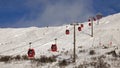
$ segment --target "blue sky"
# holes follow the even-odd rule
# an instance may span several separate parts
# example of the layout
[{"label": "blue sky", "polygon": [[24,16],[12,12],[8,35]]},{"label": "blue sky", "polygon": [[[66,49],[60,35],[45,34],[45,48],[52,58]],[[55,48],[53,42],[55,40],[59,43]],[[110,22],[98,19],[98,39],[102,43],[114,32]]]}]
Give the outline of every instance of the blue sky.
[{"label": "blue sky", "polygon": [[0,28],[4,28],[9,27],[13,28],[14,27],[28,27],[35,26],[39,27],[50,26],[60,25],[67,24],[74,22],[74,21],[81,22],[87,21],[87,18],[90,16],[94,16],[98,13],[102,13],[104,17],[105,16],[113,14],[118,13],[120,12],[120,0],[0,0]]}]

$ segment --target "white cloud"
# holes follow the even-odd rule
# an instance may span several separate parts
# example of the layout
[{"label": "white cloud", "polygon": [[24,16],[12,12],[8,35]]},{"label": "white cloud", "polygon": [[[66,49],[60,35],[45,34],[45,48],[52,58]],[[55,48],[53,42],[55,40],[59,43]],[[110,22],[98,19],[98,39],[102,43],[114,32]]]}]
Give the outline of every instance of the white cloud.
[{"label": "white cloud", "polygon": [[[85,21],[85,19],[89,16],[93,15],[94,14],[93,11],[92,4],[92,0],[70,0],[72,1],[67,0],[59,1],[57,3],[57,1],[53,4],[49,1],[51,0],[29,0],[26,4],[29,8],[33,10],[38,9],[39,9],[39,5],[42,4],[44,4],[45,8],[44,7],[44,11],[41,15],[41,12],[38,12],[37,15],[37,18],[31,21],[31,20],[29,21],[28,19],[26,22],[25,17],[23,18],[16,24],[15,25],[31,26],[33,25],[33,26],[37,25],[40,26],[55,25],[61,25],[67,23],[72,23],[74,21]],[[35,13],[33,12],[31,16],[35,14],[37,14]]]}]

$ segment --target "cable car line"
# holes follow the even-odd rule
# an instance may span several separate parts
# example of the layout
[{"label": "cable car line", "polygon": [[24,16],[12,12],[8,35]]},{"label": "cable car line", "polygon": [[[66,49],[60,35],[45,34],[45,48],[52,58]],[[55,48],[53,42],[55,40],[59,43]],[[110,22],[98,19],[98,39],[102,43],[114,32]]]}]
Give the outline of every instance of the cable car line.
[{"label": "cable car line", "polygon": [[[24,47],[28,45],[27,43],[26,45],[24,45],[13,48],[0,52],[0,54],[6,52],[13,50]],[[34,42],[36,42],[43,39],[41,38],[39,39],[38,39],[32,42],[33,43]]]},{"label": "cable car line", "polygon": [[[0,52],[0,55],[1,53],[8,52],[16,49],[21,48],[29,45],[27,44],[10,49]],[[46,42],[40,45],[38,45],[33,47],[34,48],[42,46],[54,40],[52,39],[49,42]],[[37,42],[43,39],[43,38],[37,39],[37,40],[31,42],[34,43]],[[61,34],[59,37],[56,38],[62,39],[62,36],[64,36],[64,34]],[[18,55],[19,53],[22,53],[26,51],[26,49],[22,51],[19,52]],[[18,53],[13,54],[14,55]],[[70,31],[72,30],[72,29]],[[60,37],[61,37],[61,38]],[[64,37],[63,37],[64,38]]]},{"label": "cable car line", "polygon": [[[52,41],[53,41],[53,39],[48,42],[46,42],[40,45],[38,45],[32,48],[42,47],[40,46],[42,46]],[[17,54],[22,53],[26,51],[27,50],[24,50],[18,53],[14,53]],[[59,37],[61,37],[61,38],[58,39],[61,39],[62,37],[63,35],[64,37],[64,34],[60,35]],[[57,37],[57,38],[58,38],[58,37]]]}]

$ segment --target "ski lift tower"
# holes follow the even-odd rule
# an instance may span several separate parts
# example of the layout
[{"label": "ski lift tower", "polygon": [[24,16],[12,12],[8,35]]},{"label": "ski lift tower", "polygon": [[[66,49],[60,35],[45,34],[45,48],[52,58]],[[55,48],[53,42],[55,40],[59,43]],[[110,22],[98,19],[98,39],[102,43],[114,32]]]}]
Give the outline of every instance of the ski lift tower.
[{"label": "ski lift tower", "polygon": [[93,28],[94,30],[93,25],[93,21],[95,21],[97,20],[93,17],[88,18],[90,19],[91,23],[91,37],[93,37]]},{"label": "ski lift tower", "polygon": [[73,41],[74,41],[73,44],[74,44],[73,51],[73,61],[75,64],[76,60],[76,26],[80,24],[77,23],[74,23],[69,25],[73,25],[74,30],[73,37],[74,38]]}]

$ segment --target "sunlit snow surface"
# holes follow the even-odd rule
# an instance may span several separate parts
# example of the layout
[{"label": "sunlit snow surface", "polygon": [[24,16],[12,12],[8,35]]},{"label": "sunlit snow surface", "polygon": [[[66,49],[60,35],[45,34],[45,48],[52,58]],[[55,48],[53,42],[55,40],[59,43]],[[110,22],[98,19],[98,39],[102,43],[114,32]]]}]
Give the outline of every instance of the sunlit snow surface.
[{"label": "sunlit snow surface", "polygon": [[[29,47],[29,42],[32,42],[31,47],[35,49],[36,56],[35,54],[35,56],[36,58],[42,56],[40,55],[50,56],[55,55],[59,55],[57,58],[58,61],[63,59],[67,59],[71,60],[73,59],[69,59],[73,54],[73,26],[72,26],[68,24],[68,25],[59,26],[51,27],[47,27],[39,28],[35,27],[25,28],[0,28],[0,55],[22,55],[27,54],[27,51]],[[83,23],[84,25],[84,29],[83,27],[81,32],[80,32],[77,30],[78,26],[76,26],[76,51],[77,57],[76,64],[71,64],[65,67],[68,68],[72,68],[79,65],[81,63],[85,62],[89,62],[92,60],[89,58],[94,57],[104,55],[108,56],[104,53],[109,52],[112,50],[115,50],[115,48],[119,48],[116,51],[117,54],[119,54],[120,38],[120,13],[112,15],[111,15],[107,17],[102,18],[99,25],[98,25],[96,20],[94,23],[94,37],[91,37],[91,30],[89,25],[88,27],[88,22]],[[0,68],[50,68],[59,68],[59,66],[55,65],[58,63],[56,62],[55,62],[51,64],[48,63],[42,66],[37,66],[29,61],[18,61],[5,64],[7,63],[0,62]],[[55,43],[54,39],[57,38],[57,46],[58,50],[59,51],[55,52],[50,51],[51,45]],[[68,26],[68,27],[70,31],[70,35],[67,35],[65,34],[66,26]],[[111,60],[107,59],[104,61],[107,61],[112,65],[111,68],[116,68]],[[91,50],[95,50],[96,54],[94,55],[89,55],[89,51]],[[110,47],[107,49],[103,49],[103,45],[104,46]],[[65,52],[68,51],[68,54],[66,55],[63,53],[61,52]],[[80,54],[80,50],[84,50],[84,52]],[[112,45],[109,43],[112,42]],[[92,68],[94,67],[90,67],[88,68]],[[115,61],[114,63],[116,64]],[[119,68],[119,66],[117,67]]]}]

